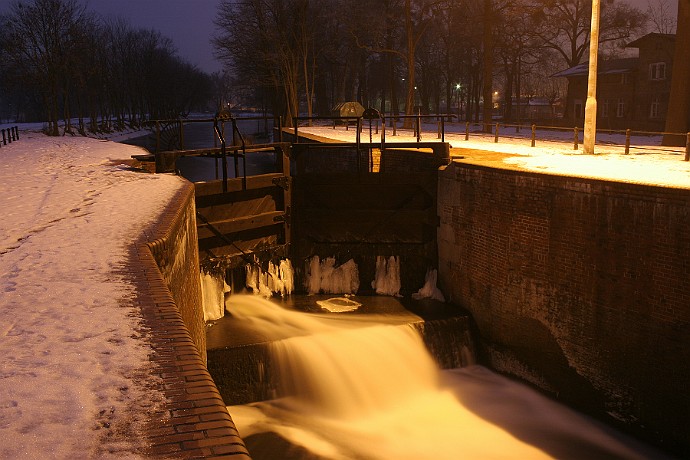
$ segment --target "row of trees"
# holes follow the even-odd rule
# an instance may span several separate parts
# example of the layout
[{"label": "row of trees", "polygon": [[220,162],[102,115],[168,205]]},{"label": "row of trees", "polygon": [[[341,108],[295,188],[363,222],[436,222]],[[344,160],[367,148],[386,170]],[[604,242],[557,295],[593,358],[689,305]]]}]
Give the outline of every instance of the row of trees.
[{"label": "row of trees", "polygon": [[[302,108],[310,115],[327,113],[337,102],[356,100],[386,112],[412,114],[418,110],[442,113],[462,109],[465,119],[479,120],[482,101],[492,101],[498,88],[508,118],[513,117],[512,101],[515,96],[540,95],[554,100],[563,94],[565,81],[548,77],[555,72],[578,64],[587,59],[591,0],[398,0],[370,0],[365,5],[356,0],[222,0],[216,17],[217,33],[214,40],[216,56],[234,70],[238,83],[254,89],[263,97],[270,96],[274,107],[279,107],[288,119]],[[600,40],[604,49],[613,54],[617,46],[644,31],[646,15],[623,1],[603,2]],[[492,104],[483,104],[490,111]]]},{"label": "row of trees", "polygon": [[[178,57],[171,41],[154,30],[138,29],[121,20],[106,22],[88,10],[84,4],[75,0],[33,0],[29,2],[17,1],[11,5],[9,13],[0,18],[0,53],[3,57],[0,67],[0,101],[15,119],[46,121],[48,134],[58,135],[60,130],[58,120],[64,120],[64,132],[105,130],[123,128],[127,122],[136,125],[149,118],[174,118],[208,102],[211,97],[213,83],[210,77]],[[72,119],[78,120],[73,127]]]}]

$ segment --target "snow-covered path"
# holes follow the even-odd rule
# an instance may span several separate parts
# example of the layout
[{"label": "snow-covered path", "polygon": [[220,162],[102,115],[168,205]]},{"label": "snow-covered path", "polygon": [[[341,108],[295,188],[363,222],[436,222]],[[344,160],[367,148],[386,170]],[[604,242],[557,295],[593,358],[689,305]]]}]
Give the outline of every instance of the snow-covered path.
[{"label": "snow-covered path", "polygon": [[[537,138],[536,147],[531,147],[531,141],[524,132],[520,137],[509,137],[506,131],[496,144],[492,135],[473,132],[466,142],[464,132],[457,131],[463,127],[456,124],[447,126],[445,141],[450,143],[451,149],[472,149],[511,154],[502,161],[506,164],[534,171],[630,182],[686,188],[690,187],[690,162],[683,161],[685,154],[684,147],[660,147],[660,138],[637,136],[632,139],[630,153],[625,155],[625,135],[598,134],[595,155],[583,155],[581,144],[575,151],[571,132],[541,132]],[[355,142],[356,130],[340,127],[334,129],[330,126],[299,127],[299,133],[307,133],[339,141]],[[392,137],[390,128],[386,128],[386,143],[417,141],[410,130],[398,130],[397,135]],[[422,135],[422,141],[434,142],[439,141],[434,127],[429,125]],[[363,143],[369,141],[368,124],[360,136]],[[373,142],[380,142],[380,135],[372,134]]]},{"label": "snow-covered path", "polygon": [[[131,422],[123,416],[127,408],[142,395],[143,387],[133,383],[142,379],[148,364],[148,350],[138,331],[139,315],[130,303],[134,290],[123,274],[128,248],[158,217],[162,209],[183,183],[179,177],[136,173],[112,160],[127,159],[140,149],[111,142],[82,138],[50,138],[37,133],[25,132],[20,140],[0,150],[0,392],[0,458],[81,458],[105,455],[110,450],[117,457],[134,452],[136,448],[117,436]],[[155,401],[156,394],[146,396]]]}]

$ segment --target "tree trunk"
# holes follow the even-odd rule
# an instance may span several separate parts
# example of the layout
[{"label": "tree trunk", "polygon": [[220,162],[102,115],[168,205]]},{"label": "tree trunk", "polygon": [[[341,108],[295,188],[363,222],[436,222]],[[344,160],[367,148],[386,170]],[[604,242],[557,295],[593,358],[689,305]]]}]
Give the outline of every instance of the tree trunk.
[{"label": "tree trunk", "polygon": [[483,109],[482,113],[483,117],[484,131],[488,133],[492,131],[491,127],[493,108],[492,100],[493,90],[492,86],[493,80],[493,47],[492,24],[493,20],[492,5],[492,0],[484,0],[484,8],[483,39],[484,51],[483,74]]},{"label": "tree trunk", "polygon": [[[678,0],[678,13],[671,87],[665,127],[665,132],[676,133],[687,133],[690,129],[690,86],[687,82],[690,82],[690,0]],[[661,143],[666,146],[684,146],[686,142],[686,136],[665,134]]]}]

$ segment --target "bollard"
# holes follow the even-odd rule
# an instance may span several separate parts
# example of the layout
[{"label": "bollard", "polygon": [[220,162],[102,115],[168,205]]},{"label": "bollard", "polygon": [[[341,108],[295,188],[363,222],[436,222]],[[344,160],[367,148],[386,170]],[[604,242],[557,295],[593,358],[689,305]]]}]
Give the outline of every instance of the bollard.
[{"label": "bollard", "polygon": [[686,144],[685,161],[690,161],[690,132],[688,132],[686,136]]},{"label": "bollard", "polygon": [[379,134],[379,120],[376,120],[375,127],[375,134]]},{"label": "bollard", "polygon": [[574,150],[578,150],[578,141],[579,143],[578,134],[578,126],[574,127]]},{"label": "bollard", "polygon": [[534,124],[532,124],[531,129],[531,147],[535,147],[536,143],[536,125]]},{"label": "bollard", "polygon": [[466,121],[465,138],[466,141],[469,140],[469,127],[470,123]]},{"label": "bollard", "polygon": [[630,143],[631,131],[630,129],[626,129],[625,151],[626,156],[628,153],[629,155]]},{"label": "bollard", "polygon": [[439,120],[437,123],[437,139],[440,139],[441,137],[441,123]]},{"label": "bollard", "polygon": [[336,121],[334,118],[333,123],[333,130],[337,129],[336,128]]},{"label": "bollard", "polygon": [[3,129],[1,130],[2,134],[2,145],[6,145],[7,144],[6,140],[6,136],[5,129]]},{"label": "bollard", "polygon": [[394,118],[392,118],[392,125],[393,131],[392,135],[395,136],[397,135],[396,128],[397,130],[397,120]]},{"label": "bollard", "polygon": [[498,143],[499,135],[499,123],[496,123],[495,126],[495,137],[494,142],[497,143]]},{"label": "bollard", "polygon": [[18,128],[19,127],[15,126],[16,135],[16,139],[19,140],[19,133]]}]

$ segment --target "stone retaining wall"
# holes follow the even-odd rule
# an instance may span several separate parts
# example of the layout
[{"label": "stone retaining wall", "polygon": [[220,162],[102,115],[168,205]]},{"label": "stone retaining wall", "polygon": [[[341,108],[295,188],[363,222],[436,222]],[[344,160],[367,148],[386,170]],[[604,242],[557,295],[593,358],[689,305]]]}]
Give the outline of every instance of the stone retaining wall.
[{"label": "stone retaining wall", "polygon": [[470,310],[481,334],[480,358],[494,369],[527,380],[573,406],[621,425],[630,431],[675,452],[690,453],[690,432],[687,428],[690,400],[686,387],[690,377],[690,282],[690,190],[667,188],[493,168],[456,162],[440,171],[438,195],[440,222],[438,233],[439,282],[451,301]]}]

